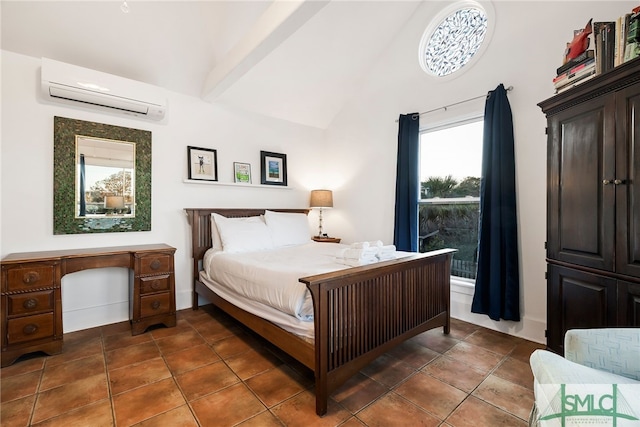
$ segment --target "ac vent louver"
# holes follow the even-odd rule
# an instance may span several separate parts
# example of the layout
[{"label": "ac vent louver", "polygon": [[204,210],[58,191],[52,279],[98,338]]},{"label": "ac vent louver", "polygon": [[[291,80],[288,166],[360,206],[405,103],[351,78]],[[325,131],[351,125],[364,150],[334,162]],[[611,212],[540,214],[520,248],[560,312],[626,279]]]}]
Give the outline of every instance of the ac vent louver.
[{"label": "ac vent louver", "polygon": [[144,83],[48,59],[42,58],[42,92],[46,100],[89,108],[95,108],[107,111],[135,116],[153,120],[162,120],[166,112],[166,101],[159,96],[160,89]]}]

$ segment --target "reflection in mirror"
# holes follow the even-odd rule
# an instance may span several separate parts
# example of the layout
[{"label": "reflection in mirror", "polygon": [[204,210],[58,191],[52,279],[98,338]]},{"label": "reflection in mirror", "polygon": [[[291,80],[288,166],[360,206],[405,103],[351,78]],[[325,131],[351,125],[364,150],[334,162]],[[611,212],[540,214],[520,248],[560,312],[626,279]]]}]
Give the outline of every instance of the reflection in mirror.
[{"label": "reflection in mirror", "polygon": [[[151,183],[152,135],[150,131],[55,116],[54,121],[54,146],[53,231],[55,235],[70,234],[151,231]],[[80,166],[84,160],[84,169]]]},{"label": "reflection in mirror", "polygon": [[76,175],[75,184],[76,190],[75,217],[110,216],[135,217],[135,157],[136,147],[134,142],[119,141],[76,135]]}]

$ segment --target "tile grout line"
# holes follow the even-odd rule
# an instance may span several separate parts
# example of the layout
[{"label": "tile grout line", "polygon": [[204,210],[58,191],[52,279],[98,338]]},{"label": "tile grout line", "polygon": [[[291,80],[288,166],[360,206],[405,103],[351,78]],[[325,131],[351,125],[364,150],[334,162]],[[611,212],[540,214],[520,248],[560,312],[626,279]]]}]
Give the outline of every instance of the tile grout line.
[{"label": "tile grout line", "polygon": [[[465,341],[479,330],[479,329],[460,340],[460,342],[464,342],[468,344],[477,346],[501,357],[500,361],[491,369],[487,373],[484,377],[472,390],[468,392],[461,390],[467,394],[463,400],[451,411],[443,421],[444,424],[464,402],[468,401],[471,396],[483,402],[492,406],[500,411],[519,419],[523,420],[515,414],[497,406],[496,405],[473,394],[500,366],[502,366],[507,359],[513,352],[517,346],[516,344],[508,353],[501,355],[490,350],[482,346]],[[462,361],[457,361],[473,369],[475,369],[475,367]],[[446,355],[443,352],[443,356],[451,360],[456,360]],[[513,384],[518,385],[508,380],[502,379]]]},{"label": "tile grout line", "polygon": [[[175,380],[176,384],[182,395],[194,419],[198,426],[203,426],[199,419],[191,403],[188,399],[182,388],[176,378]],[[190,326],[214,353],[219,357],[220,361],[223,361],[222,357],[219,354],[213,347],[212,343],[209,343],[206,339],[191,322],[185,319],[185,320]],[[184,374],[186,372],[191,372],[191,371],[200,368],[195,368],[184,372],[180,374]],[[206,396],[206,395],[193,400],[197,400]],[[217,361],[211,363],[217,363]],[[172,371],[172,376],[174,376]]]},{"label": "tile grout line", "polygon": [[44,373],[47,363],[47,358],[43,362],[37,386],[34,395],[34,399],[32,408],[30,414],[28,418],[28,426],[32,425],[33,418],[35,414],[37,403],[40,396],[40,389],[44,375]]},{"label": "tile grout line", "polygon": [[[503,364],[516,347],[514,345],[514,349],[511,349],[507,354],[502,356],[502,358],[499,363],[490,370],[485,377],[468,395],[463,401],[464,402],[470,397],[474,397],[479,400],[487,404],[492,406],[497,409],[520,420],[527,421],[521,418],[515,414],[497,406],[491,402],[488,401],[473,394],[499,367]],[[512,383],[510,384],[518,385],[508,380],[504,379],[502,380]],[[454,413],[452,412],[449,416]],[[502,378],[498,376],[498,378]]]},{"label": "tile grout line", "polygon": [[[171,379],[184,400],[196,423],[200,426],[201,425],[186,396],[179,384],[176,377],[170,367],[167,361],[166,356],[158,344],[158,340],[163,338],[157,338],[153,335],[153,331],[148,331],[151,335],[151,339],[154,343],[164,363],[168,370],[171,375]],[[163,412],[155,414],[152,416],[136,423],[135,424],[150,420],[160,415],[165,414],[177,408],[172,408]],[[192,329],[199,335],[200,335],[198,331],[188,322],[187,322]],[[157,380],[156,383],[163,380]]]},{"label": "tile grout line", "polygon": [[110,374],[108,367],[107,355],[105,339],[104,332],[101,327],[100,333],[102,352],[104,362],[104,366],[106,374],[108,391],[109,404],[110,404],[112,420],[115,427],[117,427],[117,423],[115,409],[115,402],[113,397],[111,385]]}]

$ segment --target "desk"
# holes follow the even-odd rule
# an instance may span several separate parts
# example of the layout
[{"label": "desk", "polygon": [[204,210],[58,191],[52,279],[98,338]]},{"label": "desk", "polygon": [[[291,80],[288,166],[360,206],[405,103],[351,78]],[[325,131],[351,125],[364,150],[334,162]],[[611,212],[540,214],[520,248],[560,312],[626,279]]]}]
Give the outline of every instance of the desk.
[{"label": "desk", "polygon": [[133,335],[142,334],[149,326],[161,323],[168,327],[176,326],[174,259],[175,248],[164,244],[127,246],[9,254],[1,262],[2,353],[1,358],[1,367],[12,364],[21,355],[37,351],[53,354],[61,353],[63,332],[62,323],[61,280],[65,274],[94,268],[123,267],[130,269],[130,318]]}]

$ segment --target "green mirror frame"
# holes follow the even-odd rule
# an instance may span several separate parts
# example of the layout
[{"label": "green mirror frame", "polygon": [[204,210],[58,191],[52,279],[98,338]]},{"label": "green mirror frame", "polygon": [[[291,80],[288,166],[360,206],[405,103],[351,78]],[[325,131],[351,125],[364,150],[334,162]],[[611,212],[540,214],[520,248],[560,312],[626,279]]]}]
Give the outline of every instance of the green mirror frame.
[{"label": "green mirror frame", "polygon": [[[54,121],[54,194],[53,227],[54,235],[136,231],[151,231],[151,131],[140,130],[55,116]],[[135,143],[136,148],[135,159],[135,217],[112,216],[96,217],[76,217],[75,213],[76,193],[75,185],[76,177],[76,135]]]}]

